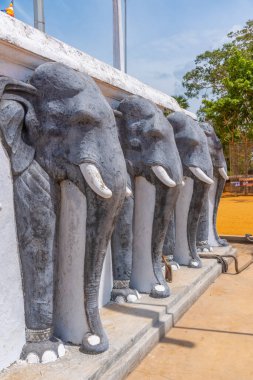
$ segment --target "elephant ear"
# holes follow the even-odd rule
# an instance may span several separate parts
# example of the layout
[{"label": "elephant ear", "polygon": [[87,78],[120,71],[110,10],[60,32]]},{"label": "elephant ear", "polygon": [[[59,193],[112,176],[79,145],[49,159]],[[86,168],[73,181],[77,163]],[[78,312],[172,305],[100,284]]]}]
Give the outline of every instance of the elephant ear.
[{"label": "elephant ear", "polygon": [[29,129],[33,127],[37,124],[37,120],[35,114],[31,101],[29,99],[36,94],[36,90],[34,87],[19,81],[14,80],[11,78],[0,76],[0,131],[3,143],[8,153],[10,160],[13,174],[16,175],[24,171],[31,163],[34,157],[35,149],[27,143],[29,136]]}]

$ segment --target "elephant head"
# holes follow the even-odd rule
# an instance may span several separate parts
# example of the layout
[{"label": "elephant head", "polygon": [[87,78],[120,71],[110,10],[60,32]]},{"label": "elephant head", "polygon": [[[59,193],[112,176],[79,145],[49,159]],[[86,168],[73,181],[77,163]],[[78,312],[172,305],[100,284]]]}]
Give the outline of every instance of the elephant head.
[{"label": "elephant head", "polygon": [[182,168],[180,158],[176,146],[172,128],[160,109],[153,103],[141,97],[132,95],[126,98],[119,105],[118,110],[121,116],[118,127],[121,145],[123,150],[127,166],[128,176],[128,186],[132,189],[133,196],[126,199],[122,210],[118,219],[112,242],[114,286],[111,298],[134,296],[129,289],[129,284],[132,271],[133,239],[133,217],[135,190],[135,177],[143,177],[154,185],[156,190],[156,196],[152,231],[151,250],[153,271],[155,280],[150,289],[150,295],[154,297],[168,297],[169,289],[162,273],[161,267],[162,249],[168,224],[179,192],[179,188],[182,183]]},{"label": "elephant head", "polygon": [[[211,157],[213,166],[214,175],[215,183],[210,190],[208,200],[203,210],[200,220],[198,231],[198,245],[200,250],[210,250],[210,249],[208,236],[210,232],[212,245],[225,246],[229,245],[225,239],[221,239],[218,234],[216,225],[217,221],[217,213],[220,200],[227,178],[228,180],[227,171],[227,167],[225,159],[223,152],[222,145],[213,128],[210,124],[205,122],[200,124],[206,136]],[[208,213],[211,212],[210,218],[208,218]],[[209,219],[209,227],[206,220]],[[214,239],[212,239],[213,235]]]},{"label": "elephant head", "polygon": [[[124,200],[126,191],[126,165],[118,138],[117,129],[113,112],[93,80],[86,75],[77,72],[59,63],[47,63],[38,67],[30,78],[31,87],[37,94],[31,98],[30,94],[21,95],[13,88],[13,92],[16,100],[27,110],[26,104],[31,104],[34,111],[28,115],[21,136],[24,141],[33,151],[30,160],[30,165],[23,165],[22,171],[18,175],[14,172],[14,186],[15,206],[20,253],[22,266],[27,334],[27,343],[23,350],[22,357],[34,360],[43,360],[43,355],[55,357],[55,339],[53,335],[55,266],[57,249],[56,235],[60,201],[60,183],[64,180],[72,181],[86,196],[87,206],[86,239],[84,277],[84,300],[89,332],[83,339],[83,351],[91,353],[99,353],[108,349],[108,341],[100,320],[98,306],[98,295],[100,279],[105,254],[114,226],[116,217]],[[7,112],[6,117],[12,124],[12,114]],[[13,151],[18,148],[18,144],[13,144]]]},{"label": "elephant head", "polygon": [[197,122],[190,117],[180,112],[176,112],[169,115],[168,119],[173,127],[175,139],[183,167],[183,173],[185,177],[190,177],[193,181],[193,190],[187,217],[187,238],[189,250],[189,257],[185,259],[178,257],[175,251],[175,259],[180,264],[188,265],[194,268],[201,267],[201,262],[197,252],[196,242],[197,236],[197,231],[200,215],[210,187],[213,182],[212,178],[213,174],[213,168],[211,159],[205,134]]}]

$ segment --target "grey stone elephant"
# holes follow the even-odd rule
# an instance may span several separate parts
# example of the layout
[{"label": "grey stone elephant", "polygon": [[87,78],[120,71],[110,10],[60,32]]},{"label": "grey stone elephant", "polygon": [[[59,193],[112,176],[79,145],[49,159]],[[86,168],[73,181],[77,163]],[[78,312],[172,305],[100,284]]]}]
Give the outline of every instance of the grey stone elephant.
[{"label": "grey stone elephant", "polygon": [[[177,204],[174,218],[169,225],[168,231],[163,250],[165,255],[171,255],[178,264],[183,265],[187,265],[193,268],[198,268],[202,266],[201,261],[197,252],[197,235],[200,216],[205,203],[210,186],[213,182],[213,168],[206,137],[198,122],[182,112],[174,112],[168,116],[168,120],[172,126],[174,131],[175,139],[183,167],[183,172],[186,184],[182,189]],[[181,226],[184,222],[186,226],[185,231],[181,231]],[[189,185],[189,179],[193,182],[191,188]],[[188,202],[187,206],[182,211],[183,205]],[[180,243],[185,240],[186,245]]]},{"label": "grey stone elephant", "polygon": [[[134,213],[136,206],[136,179],[142,177],[155,186],[155,194],[154,209],[150,241],[151,247],[151,265],[153,269],[149,287],[145,292],[150,292],[151,297],[167,297],[171,293],[162,273],[162,249],[168,225],[172,215],[172,211],[176,202],[182,182],[182,167],[171,126],[164,116],[162,111],[153,103],[141,97],[132,95],[121,101],[118,108],[119,120],[118,125],[120,140],[127,166],[128,176],[128,187],[132,190],[132,195],[125,199],[124,205],[118,217],[112,240],[113,274],[114,284],[112,292],[112,300],[122,299],[131,302],[137,300],[138,294],[132,288],[131,280],[134,250],[133,245],[133,227]],[[142,285],[137,290],[144,292]],[[146,266],[142,265],[143,272]],[[143,192],[142,197],[146,197]]]},{"label": "grey stone elephant", "polygon": [[10,158],[13,176],[14,196],[17,230],[22,271],[25,309],[26,335],[27,342],[22,351],[21,358],[33,362],[44,362],[51,361],[64,354],[64,345],[54,337],[54,297],[57,262],[57,253],[58,243],[57,239],[60,198],[60,183],[66,179],[74,183],[87,198],[86,241],[84,275],[84,303],[89,331],[83,338],[82,351],[94,354],[105,351],[108,347],[108,340],[101,323],[98,307],[98,295],[101,272],[106,251],[114,226],[117,215],[123,203],[126,192],[126,165],[119,141],[113,112],[94,81],[86,75],[77,72],[59,63],[47,63],[38,67],[33,74],[29,85],[6,77],[0,77],[0,129],[2,140]]},{"label": "grey stone elephant", "polygon": [[213,166],[214,179],[214,183],[211,187],[207,195],[207,199],[202,210],[198,228],[197,241],[198,251],[208,251],[212,250],[212,246],[228,246],[228,242],[224,239],[220,238],[217,231],[217,213],[222,193],[227,179],[228,179],[227,172],[227,167],[223,151],[222,145],[213,128],[210,123],[199,123],[206,136]]}]

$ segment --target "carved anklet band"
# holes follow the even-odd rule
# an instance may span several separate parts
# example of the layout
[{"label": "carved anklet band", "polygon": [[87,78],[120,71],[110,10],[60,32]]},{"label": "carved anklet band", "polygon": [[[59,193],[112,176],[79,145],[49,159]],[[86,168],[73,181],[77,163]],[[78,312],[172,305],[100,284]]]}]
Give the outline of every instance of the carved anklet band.
[{"label": "carved anklet band", "polygon": [[208,241],[207,240],[205,241],[201,241],[197,242],[197,246],[201,246],[208,245]]},{"label": "carved anklet band", "polygon": [[114,289],[118,289],[129,288],[130,280],[114,280],[113,283],[113,287]]},{"label": "carved anklet band", "polygon": [[48,340],[52,337],[53,333],[53,329],[51,328],[46,328],[48,329],[38,330],[26,329],[26,341],[29,342],[39,342]]}]

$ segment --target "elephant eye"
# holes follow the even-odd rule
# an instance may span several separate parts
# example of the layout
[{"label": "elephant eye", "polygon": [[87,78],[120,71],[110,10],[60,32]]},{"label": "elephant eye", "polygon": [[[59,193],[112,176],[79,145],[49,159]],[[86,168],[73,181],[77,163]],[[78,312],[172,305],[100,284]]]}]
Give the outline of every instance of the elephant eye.
[{"label": "elephant eye", "polygon": [[164,136],[161,130],[157,129],[158,128],[154,128],[152,129],[151,129],[146,132],[147,136],[152,137],[150,138],[162,139]]},{"label": "elephant eye", "polygon": [[136,150],[140,150],[141,148],[141,144],[140,140],[136,138],[133,138],[129,140],[129,143],[132,149]]},{"label": "elephant eye", "polygon": [[90,125],[95,126],[99,124],[99,120],[95,117],[94,116],[87,113],[81,112],[77,112],[70,117],[70,121],[71,125],[76,125],[78,124],[79,126],[84,125]]}]

